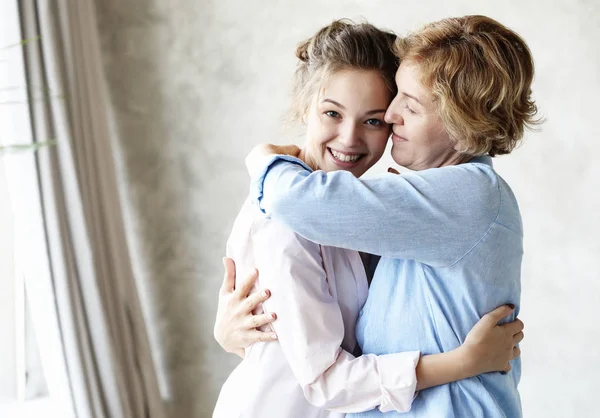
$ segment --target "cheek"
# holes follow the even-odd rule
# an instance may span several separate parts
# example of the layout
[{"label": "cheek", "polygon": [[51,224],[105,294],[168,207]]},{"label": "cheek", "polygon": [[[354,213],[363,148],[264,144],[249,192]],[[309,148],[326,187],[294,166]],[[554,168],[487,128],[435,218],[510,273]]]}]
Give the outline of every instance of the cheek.
[{"label": "cheek", "polygon": [[436,136],[433,129],[428,124],[421,121],[415,121],[409,128],[408,132],[411,143],[416,146],[421,147],[428,147],[433,144],[436,140]]},{"label": "cheek", "polygon": [[316,141],[318,144],[323,146],[335,139],[337,136],[337,130],[333,124],[321,123],[316,130],[317,134]]},{"label": "cheek", "polygon": [[430,150],[431,153],[437,153],[452,148],[452,145],[449,137],[445,130],[441,129],[437,126],[430,128],[427,132],[427,139],[426,144]]},{"label": "cheek", "polygon": [[336,137],[336,133],[334,127],[324,121],[321,121],[317,116],[316,120],[311,120],[307,127],[308,136],[307,138],[308,142],[308,146],[315,150],[321,148],[323,148]]},{"label": "cheek", "polygon": [[382,130],[381,132],[373,133],[369,136],[369,138],[366,142],[369,152],[374,156],[378,158],[382,156],[385,151],[386,147],[391,131],[389,130]]}]

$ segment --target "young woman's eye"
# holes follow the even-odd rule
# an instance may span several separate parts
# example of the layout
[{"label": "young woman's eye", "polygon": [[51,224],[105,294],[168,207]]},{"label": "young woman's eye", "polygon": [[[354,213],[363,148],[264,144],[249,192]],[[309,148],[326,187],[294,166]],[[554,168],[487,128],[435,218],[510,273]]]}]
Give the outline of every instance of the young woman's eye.
[{"label": "young woman's eye", "polygon": [[369,119],[365,122],[369,125],[376,126],[383,126],[385,123],[381,120],[373,118]]},{"label": "young woman's eye", "polygon": [[341,116],[340,115],[338,112],[329,110],[331,111],[329,111],[325,112],[326,115],[333,118],[337,118]]}]

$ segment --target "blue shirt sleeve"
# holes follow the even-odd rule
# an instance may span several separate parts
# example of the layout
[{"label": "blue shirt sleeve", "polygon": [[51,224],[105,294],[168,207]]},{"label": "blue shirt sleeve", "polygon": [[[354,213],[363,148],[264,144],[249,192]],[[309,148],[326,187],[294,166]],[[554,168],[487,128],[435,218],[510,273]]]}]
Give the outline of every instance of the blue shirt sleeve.
[{"label": "blue shirt sleeve", "polygon": [[345,171],[326,172],[312,171],[297,158],[276,156],[265,162],[264,170],[252,181],[251,196],[265,213],[311,241],[321,244],[350,249],[393,258],[413,259],[437,267],[449,266],[464,256],[483,238],[498,215],[500,204],[499,182],[492,168],[482,164],[466,164],[407,173],[402,175],[386,174],[369,179],[362,180]]}]

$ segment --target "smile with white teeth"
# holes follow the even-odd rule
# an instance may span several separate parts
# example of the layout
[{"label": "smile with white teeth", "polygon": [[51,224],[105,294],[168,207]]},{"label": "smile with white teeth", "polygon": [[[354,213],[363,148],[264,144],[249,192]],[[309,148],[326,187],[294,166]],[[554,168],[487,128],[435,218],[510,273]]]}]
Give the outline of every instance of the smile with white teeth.
[{"label": "smile with white teeth", "polygon": [[349,155],[341,153],[330,148],[329,149],[329,150],[333,157],[338,160],[342,162],[351,163],[353,163],[359,160],[365,154],[355,154]]}]

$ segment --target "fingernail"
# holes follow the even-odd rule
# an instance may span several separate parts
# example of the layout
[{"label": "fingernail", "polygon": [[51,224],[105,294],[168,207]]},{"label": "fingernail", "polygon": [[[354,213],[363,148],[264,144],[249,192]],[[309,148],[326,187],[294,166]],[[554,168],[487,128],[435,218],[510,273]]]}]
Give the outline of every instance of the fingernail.
[{"label": "fingernail", "polygon": [[279,339],[278,338],[276,334],[271,334],[271,339],[275,340]]},{"label": "fingernail", "polygon": [[276,314],[275,313],[271,313],[270,316],[272,319],[276,319]]},{"label": "fingernail", "polygon": [[268,297],[270,292],[268,291],[270,290],[263,290],[261,293],[262,296],[264,297]]}]

